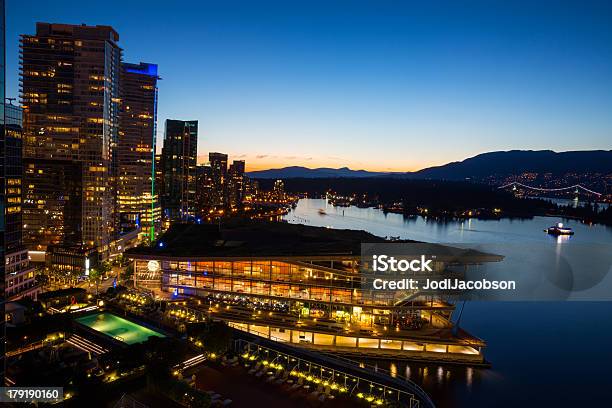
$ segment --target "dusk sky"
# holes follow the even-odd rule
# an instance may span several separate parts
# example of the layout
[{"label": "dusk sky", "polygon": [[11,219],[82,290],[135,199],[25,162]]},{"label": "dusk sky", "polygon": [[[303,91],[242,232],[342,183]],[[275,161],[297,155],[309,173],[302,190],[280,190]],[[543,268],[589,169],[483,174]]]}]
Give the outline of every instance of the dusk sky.
[{"label": "dusk sky", "polygon": [[612,1],[505,1],[416,3],[405,1],[283,1],[279,2],[191,1],[7,1],[7,96],[18,95],[18,34],[34,34],[36,21],[113,26],[119,33],[125,61],[158,63],[162,80],[159,85],[158,142],[162,142],[164,120],[168,118],[199,121],[199,154],[204,161],[209,151],[226,152],[233,159],[245,159],[249,170],[291,165],[338,167],[390,171],[408,171],[462,159],[485,151],[519,149],[585,150],[612,149]]}]

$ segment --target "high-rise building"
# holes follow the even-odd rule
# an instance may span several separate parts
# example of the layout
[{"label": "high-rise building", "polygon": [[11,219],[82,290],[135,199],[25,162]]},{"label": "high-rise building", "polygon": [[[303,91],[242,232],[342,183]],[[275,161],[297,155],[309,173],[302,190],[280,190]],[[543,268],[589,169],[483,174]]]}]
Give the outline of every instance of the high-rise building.
[{"label": "high-rise building", "polygon": [[34,268],[30,263],[27,249],[23,246],[22,235],[22,180],[23,176],[22,155],[22,108],[9,104],[4,105],[5,113],[4,149],[5,157],[4,163],[5,203],[5,238],[4,242],[5,294],[7,300],[14,300],[26,297],[36,299],[37,294],[41,291],[40,286],[35,283]]},{"label": "high-rise building", "polygon": [[284,200],[285,198],[285,191],[284,184],[283,180],[279,179],[274,182],[273,189],[273,195],[275,199],[280,200]]},{"label": "high-rise building", "polygon": [[83,163],[79,161],[29,158],[25,157],[23,161],[24,168],[23,187],[23,240],[27,247],[36,250],[45,250],[47,246],[61,244],[82,244],[82,227]]},{"label": "high-rise building", "polygon": [[191,121],[173,120],[167,119],[165,126],[164,142],[161,157],[162,179],[161,203],[164,218],[171,221],[187,221],[194,218],[196,211],[196,174],[198,121]]},{"label": "high-rise building", "polygon": [[4,155],[5,159],[3,165],[4,170],[5,196],[5,241],[4,243],[6,252],[10,252],[21,246],[22,242],[21,192],[22,176],[22,112],[21,108],[7,103],[4,106]]},{"label": "high-rise building", "polygon": [[[0,259],[4,259],[5,253],[4,251],[5,243],[4,233],[5,229],[4,215],[5,211],[4,206],[5,200],[4,193],[5,189],[4,176],[5,153],[4,146],[4,111],[5,89],[5,0],[0,0],[0,99],[0,172]],[[0,381],[4,386],[5,369],[6,365],[5,354],[6,342],[5,303],[5,267],[4,262],[0,266],[0,316],[3,316],[0,320]]]},{"label": "high-rise building", "polygon": [[215,206],[225,206],[226,202],[226,195],[225,193],[227,177],[227,173],[228,155],[226,154],[215,152],[209,152],[209,160],[211,168],[213,189],[212,190],[212,198],[211,203]]},{"label": "high-rise building", "polygon": [[116,153],[117,171],[117,207],[120,219],[120,226],[124,229],[131,229],[139,227],[153,240],[155,224],[159,224],[161,216],[155,184],[154,167],[156,128],[157,98],[157,82],[159,78],[157,72],[157,65],[140,62],[140,64],[123,63],[121,73],[121,104],[119,134]]},{"label": "high-rise building", "polygon": [[228,198],[230,206],[235,207],[240,206],[244,197],[245,189],[245,160],[234,160],[232,164],[230,165],[228,173]]},{"label": "high-rise building", "polygon": [[155,156],[154,162],[155,184],[157,193],[160,198],[159,202],[160,200],[161,202],[161,197],[163,185],[163,181],[161,161],[161,154],[156,153]]},{"label": "high-rise building", "polygon": [[[26,169],[24,183],[24,220],[26,245],[41,249],[50,244],[67,243],[95,246],[103,253],[108,250],[108,245],[116,231],[114,151],[118,141],[119,99],[119,86],[122,51],[117,44],[119,36],[113,28],[106,26],[96,26],[37,23],[35,35],[22,35],[20,43],[21,51],[21,95],[24,112],[24,155]],[[51,211],[56,211],[53,221],[49,220]],[[80,168],[80,175],[72,174]]]},{"label": "high-rise building", "polygon": [[196,192],[197,212],[204,216],[214,205],[212,204],[213,194],[212,169],[209,164],[199,164],[196,168]]}]

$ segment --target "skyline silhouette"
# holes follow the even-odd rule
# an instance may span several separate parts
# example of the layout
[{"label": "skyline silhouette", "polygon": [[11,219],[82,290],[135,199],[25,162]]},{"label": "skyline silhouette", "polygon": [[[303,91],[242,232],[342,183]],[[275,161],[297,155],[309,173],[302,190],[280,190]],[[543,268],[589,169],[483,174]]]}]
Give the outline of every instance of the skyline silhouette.
[{"label": "skyline silhouette", "polygon": [[510,4],[481,2],[462,4],[447,1],[436,5],[382,2],[232,3],[186,2],[179,8],[168,9],[162,2],[137,3],[110,1],[102,8],[92,4],[63,1],[36,4],[9,2],[7,9],[7,96],[18,96],[18,35],[34,32],[37,21],[112,25],[119,33],[125,61],[159,64],[158,147],[162,140],[165,119],[199,120],[201,131],[197,154],[202,158],[212,151],[227,152],[231,158],[246,160],[249,171],[295,165],[310,167],[345,167],[375,171],[411,171],[464,159],[486,151],[521,149],[585,150],[610,148],[612,93],[612,4],[596,1],[578,4],[514,2]]}]

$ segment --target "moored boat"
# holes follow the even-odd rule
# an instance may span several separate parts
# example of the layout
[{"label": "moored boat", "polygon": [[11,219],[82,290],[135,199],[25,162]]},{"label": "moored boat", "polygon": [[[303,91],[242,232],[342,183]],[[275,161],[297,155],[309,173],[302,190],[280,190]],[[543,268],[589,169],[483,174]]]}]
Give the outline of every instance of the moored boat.
[{"label": "moored boat", "polygon": [[557,223],[559,224],[550,227],[545,230],[548,234],[555,235],[574,235],[574,231],[570,227],[566,227],[561,223]]}]

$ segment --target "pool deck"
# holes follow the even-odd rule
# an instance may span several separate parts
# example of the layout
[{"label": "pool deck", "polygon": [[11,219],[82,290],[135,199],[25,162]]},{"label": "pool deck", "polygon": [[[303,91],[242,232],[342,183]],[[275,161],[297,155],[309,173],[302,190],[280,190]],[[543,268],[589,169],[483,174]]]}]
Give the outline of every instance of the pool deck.
[{"label": "pool deck", "polygon": [[[147,325],[107,311],[98,311],[78,317],[73,321],[75,328],[79,329],[84,332],[95,335],[96,337],[114,345],[123,346],[144,342],[150,337],[166,337],[169,335],[162,330],[155,328],[151,328]],[[99,323],[98,316],[107,315],[108,316],[106,324]]]}]

